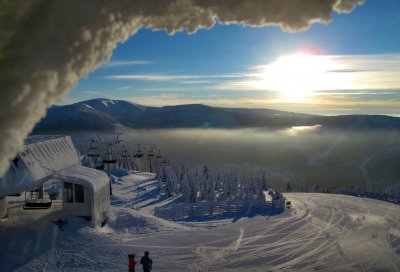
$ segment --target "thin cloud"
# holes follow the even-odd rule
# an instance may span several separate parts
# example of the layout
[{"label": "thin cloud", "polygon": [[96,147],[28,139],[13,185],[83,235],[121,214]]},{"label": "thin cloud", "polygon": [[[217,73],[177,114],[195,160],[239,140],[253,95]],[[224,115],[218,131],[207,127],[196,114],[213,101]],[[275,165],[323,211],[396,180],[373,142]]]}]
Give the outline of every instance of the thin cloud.
[{"label": "thin cloud", "polygon": [[130,86],[121,86],[123,87],[119,87],[118,90],[129,90],[133,88]]},{"label": "thin cloud", "polygon": [[215,84],[215,81],[207,80],[185,80],[180,82],[181,84],[194,85],[201,84],[199,85],[204,84]]},{"label": "thin cloud", "polygon": [[105,62],[99,67],[102,68],[112,68],[129,66],[140,65],[149,65],[155,63],[150,61],[134,60],[129,60],[131,61],[123,60],[117,60],[115,61],[111,61]]},{"label": "thin cloud", "polygon": [[239,78],[243,76],[243,75],[237,74],[233,74],[211,75],[180,75],[158,74],[124,74],[122,75],[111,75],[106,77],[106,78],[114,80],[131,80],[154,81],[168,81],[185,80],[187,83],[187,80],[206,79],[220,79]]},{"label": "thin cloud", "polygon": [[[324,59],[335,64],[333,69],[327,69],[320,74],[326,80],[321,80],[317,73],[309,75],[309,81],[314,81],[318,83],[311,85],[315,87],[314,92],[329,91],[334,90],[338,91],[367,90],[400,90],[400,54],[377,54],[375,55],[337,55],[315,56],[313,57]],[[241,74],[241,80],[236,80],[224,82],[215,87],[218,89],[229,90],[274,90],[276,78],[273,69],[276,62],[272,62],[266,65],[259,65],[255,66],[246,74]],[[299,75],[302,72],[303,64],[297,67]],[[290,81],[293,80],[288,73],[284,80]]]},{"label": "thin cloud", "polygon": [[100,97],[110,97],[110,95],[106,94],[107,93],[96,91],[89,90],[81,92],[85,95],[95,96]]}]

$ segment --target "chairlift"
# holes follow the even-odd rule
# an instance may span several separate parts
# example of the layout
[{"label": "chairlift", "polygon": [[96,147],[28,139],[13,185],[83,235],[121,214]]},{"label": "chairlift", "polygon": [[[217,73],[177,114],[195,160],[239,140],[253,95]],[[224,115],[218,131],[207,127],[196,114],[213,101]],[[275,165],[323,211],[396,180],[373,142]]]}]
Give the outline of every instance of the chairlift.
[{"label": "chairlift", "polygon": [[148,148],[147,156],[150,157],[154,157],[155,155],[154,151],[155,147],[155,145],[150,145],[149,150]]},{"label": "chairlift", "polygon": [[117,160],[115,156],[112,152],[112,144],[108,144],[107,149],[107,153],[104,154],[102,162],[105,164],[113,164],[117,162]]},{"label": "chairlift", "polygon": [[124,150],[123,151],[121,157],[124,158],[129,158],[130,156],[130,155],[126,149]]},{"label": "chairlift", "polygon": [[111,158],[108,156],[102,160],[102,163],[107,164],[113,164],[117,162],[117,158],[116,160],[115,156],[112,156]]},{"label": "chairlift", "polygon": [[160,148],[156,154],[156,158],[158,159],[162,158],[162,155],[160,150]]},{"label": "chairlift", "polygon": [[45,196],[45,193],[43,189],[43,184],[31,190],[28,197],[27,198],[27,194],[25,191],[25,203],[23,207],[23,209],[47,209],[51,207],[52,201],[52,200]]},{"label": "chairlift", "polygon": [[143,151],[141,149],[140,144],[138,144],[138,150],[134,153],[133,157],[138,158],[142,158],[144,155]]},{"label": "chairlift", "polygon": [[95,139],[91,139],[89,148],[88,149],[87,153],[87,157],[94,158],[99,158],[100,156],[98,149],[98,147],[94,144],[96,144],[96,140]]}]

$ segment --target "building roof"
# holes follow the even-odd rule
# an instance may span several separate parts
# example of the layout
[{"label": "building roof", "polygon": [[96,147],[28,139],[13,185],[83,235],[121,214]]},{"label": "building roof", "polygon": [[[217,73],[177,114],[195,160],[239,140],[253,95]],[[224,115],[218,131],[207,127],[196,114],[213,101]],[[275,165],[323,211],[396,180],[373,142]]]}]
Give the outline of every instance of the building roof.
[{"label": "building roof", "polygon": [[18,153],[15,159],[11,162],[8,171],[0,179],[0,196],[18,193],[23,191],[30,190],[51,178],[53,174],[73,166],[80,165],[80,156],[74,146],[70,136],[52,135],[40,135],[28,137],[26,141],[24,149]]},{"label": "building roof", "polygon": [[80,184],[90,188],[95,192],[97,192],[102,189],[106,186],[109,186],[109,179],[107,175],[102,171],[91,168],[85,167],[80,165],[76,165],[58,172],[53,175],[53,178],[57,178],[65,180],[74,183]]},{"label": "building roof", "polygon": [[66,136],[60,135],[32,135],[34,136],[30,136],[25,139],[25,145],[27,145],[40,142],[51,140],[59,138],[62,138]]}]

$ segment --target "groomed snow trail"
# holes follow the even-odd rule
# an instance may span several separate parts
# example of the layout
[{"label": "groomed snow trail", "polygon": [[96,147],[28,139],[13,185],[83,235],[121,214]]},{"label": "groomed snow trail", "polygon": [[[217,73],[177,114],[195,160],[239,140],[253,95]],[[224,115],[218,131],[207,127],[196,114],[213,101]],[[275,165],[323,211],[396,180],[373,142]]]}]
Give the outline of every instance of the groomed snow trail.
[{"label": "groomed snow trail", "polygon": [[[127,271],[127,254],[134,251],[140,256],[148,249],[154,261],[153,271],[334,271],[400,271],[400,206],[380,201],[339,195],[293,193],[284,195],[292,202],[293,208],[277,216],[265,216],[243,217],[237,220],[228,219],[208,222],[171,222],[154,217],[151,213],[151,207],[161,205],[161,200],[145,198],[143,193],[142,197],[146,207],[138,210],[132,208],[124,201],[114,205],[113,214],[106,226],[101,229],[91,229],[81,219],[71,218],[64,231],[59,231],[55,225],[46,220],[39,220],[38,212],[32,211],[24,222],[15,208],[8,221],[0,222],[0,238],[1,250],[0,271]],[[119,199],[118,194],[125,199],[136,197],[138,193],[124,183],[115,186],[115,200]],[[138,183],[146,181],[137,179],[133,186],[138,187]]]}]

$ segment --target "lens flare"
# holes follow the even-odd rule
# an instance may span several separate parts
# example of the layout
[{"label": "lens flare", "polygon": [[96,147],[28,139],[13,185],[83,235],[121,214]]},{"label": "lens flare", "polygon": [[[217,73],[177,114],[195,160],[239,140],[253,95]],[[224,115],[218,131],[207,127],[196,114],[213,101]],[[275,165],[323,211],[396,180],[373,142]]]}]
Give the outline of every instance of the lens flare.
[{"label": "lens flare", "polygon": [[255,81],[254,85],[258,88],[275,91],[281,96],[285,97],[286,100],[297,100],[311,96],[318,90],[329,90],[342,89],[348,86],[349,81],[344,74],[335,72],[342,68],[340,64],[335,61],[332,57],[324,55],[296,54],[281,57],[274,62],[268,65],[262,66],[262,70],[259,76],[259,80]]}]

